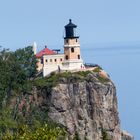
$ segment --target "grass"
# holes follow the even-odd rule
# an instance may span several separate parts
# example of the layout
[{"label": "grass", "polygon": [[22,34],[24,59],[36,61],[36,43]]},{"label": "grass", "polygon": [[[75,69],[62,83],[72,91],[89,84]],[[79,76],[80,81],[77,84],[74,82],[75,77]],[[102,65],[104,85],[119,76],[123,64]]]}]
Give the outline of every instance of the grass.
[{"label": "grass", "polygon": [[102,83],[108,82],[110,80],[108,78],[100,75],[99,72],[101,72],[102,69],[99,67],[95,68],[93,71],[94,73],[98,73],[98,77],[97,75],[98,80]]},{"label": "grass", "polygon": [[[61,79],[64,78],[65,78],[68,83],[71,82],[81,82],[85,80],[86,80],[88,74],[96,73],[100,74],[99,73],[101,69],[100,68],[96,68],[92,71],[80,71],[72,73],[72,72],[55,73],[54,72],[52,73],[51,74],[49,77],[39,78],[34,80],[33,85],[37,87],[38,88],[42,89],[45,88],[50,89],[55,86],[59,83],[61,83]],[[97,77],[99,81],[103,83],[108,81],[108,78],[98,75]]]},{"label": "grass", "polygon": [[109,79],[105,77],[98,75],[98,79],[101,83],[105,83],[109,81]]},{"label": "grass", "polygon": [[75,73],[81,76],[85,77],[90,73],[92,72],[90,71],[80,71]]},{"label": "grass", "polygon": [[60,73],[56,74],[53,72],[49,77],[39,78],[34,80],[34,86],[38,87],[36,88],[42,88],[40,89],[44,88],[48,88],[49,87],[50,88],[54,86],[58,83],[60,78],[65,77],[63,78],[67,78],[71,77],[72,73],[68,72]]},{"label": "grass", "polygon": [[94,69],[93,72],[99,73],[101,70],[102,69],[98,67]]}]

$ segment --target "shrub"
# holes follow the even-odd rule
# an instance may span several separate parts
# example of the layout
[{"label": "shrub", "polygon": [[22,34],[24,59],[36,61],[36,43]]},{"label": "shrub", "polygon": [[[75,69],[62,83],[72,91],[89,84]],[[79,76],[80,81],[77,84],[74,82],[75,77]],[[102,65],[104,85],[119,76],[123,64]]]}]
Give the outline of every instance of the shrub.
[{"label": "shrub", "polygon": [[77,74],[81,76],[85,77],[90,73],[92,72],[90,71],[80,71],[75,74]]},{"label": "shrub", "polygon": [[108,135],[106,130],[104,129],[101,130],[102,134],[102,140],[111,140]]},{"label": "shrub", "polygon": [[92,71],[95,72],[99,73],[101,69],[102,68],[97,67]]},{"label": "shrub", "polygon": [[61,140],[64,140],[66,135],[66,131],[62,128],[58,126],[56,127],[51,127],[47,124],[44,124],[43,126],[36,128],[38,129],[32,130],[30,129],[28,125],[19,125],[17,128],[16,132],[12,133],[13,132],[8,131],[3,135],[2,140],[55,140],[61,138]]},{"label": "shrub", "polygon": [[98,75],[98,80],[102,83],[108,82],[110,80],[108,78]]}]

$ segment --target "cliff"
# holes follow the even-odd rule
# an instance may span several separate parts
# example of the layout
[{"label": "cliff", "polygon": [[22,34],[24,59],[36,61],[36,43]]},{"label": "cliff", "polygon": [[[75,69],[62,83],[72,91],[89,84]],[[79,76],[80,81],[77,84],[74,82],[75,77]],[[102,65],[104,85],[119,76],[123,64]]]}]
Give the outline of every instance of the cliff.
[{"label": "cliff", "polygon": [[115,86],[113,84],[109,79],[105,79],[105,81],[101,81],[98,76],[93,73],[88,73],[84,81],[79,81],[74,79],[74,77],[67,79],[63,78],[63,82],[60,82],[57,86],[53,88],[51,93],[47,101],[49,107],[49,111],[48,115],[52,120],[62,124],[66,127],[70,135],[74,135],[76,133],[79,137],[82,140],[88,139],[91,140],[100,140],[102,137],[102,132],[104,129],[108,133],[112,140],[119,140],[120,138],[120,126],[117,108],[117,102]]},{"label": "cliff", "polygon": [[31,93],[23,95],[17,106],[20,110],[25,105],[26,111],[25,116],[28,111],[28,114],[30,109],[30,105],[33,101],[34,106],[36,106],[36,111],[40,110],[42,112],[46,112],[49,119],[65,127],[68,133],[68,140],[74,139],[87,140],[120,140],[124,138],[127,140],[132,139],[132,138],[128,136],[129,138],[125,137],[121,138],[122,133],[121,132],[117,104],[116,89],[113,83],[109,77],[104,76],[97,70],[90,71],[70,73],[54,74],[47,79],[47,77],[42,83],[42,85],[36,83],[40,83],[39,79],[34,85],[34,87]]}]

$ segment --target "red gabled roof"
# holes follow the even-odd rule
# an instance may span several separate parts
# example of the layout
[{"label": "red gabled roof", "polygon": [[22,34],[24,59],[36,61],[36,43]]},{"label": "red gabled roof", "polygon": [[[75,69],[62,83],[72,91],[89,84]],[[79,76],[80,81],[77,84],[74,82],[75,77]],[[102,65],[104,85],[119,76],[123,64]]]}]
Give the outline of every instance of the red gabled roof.
[{"label": "red gabled roof", "polygon": [[47,48],[44,48],[44,49],[37,53],[36,56],[38,58],[42,57],[44,55],[52,55],[57,53]]}]

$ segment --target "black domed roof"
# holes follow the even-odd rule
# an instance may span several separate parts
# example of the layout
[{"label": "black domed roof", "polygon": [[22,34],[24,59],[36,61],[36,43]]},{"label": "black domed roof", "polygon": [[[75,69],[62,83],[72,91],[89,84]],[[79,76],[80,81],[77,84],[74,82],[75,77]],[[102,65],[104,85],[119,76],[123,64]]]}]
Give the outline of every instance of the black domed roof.
[{"label": "black domed roof", "polygon": [[67,28],[71,27],[75,28],[78,26],[74,24],[73,24],[71,19],[69,19],[69,23],[64,27]]}]

